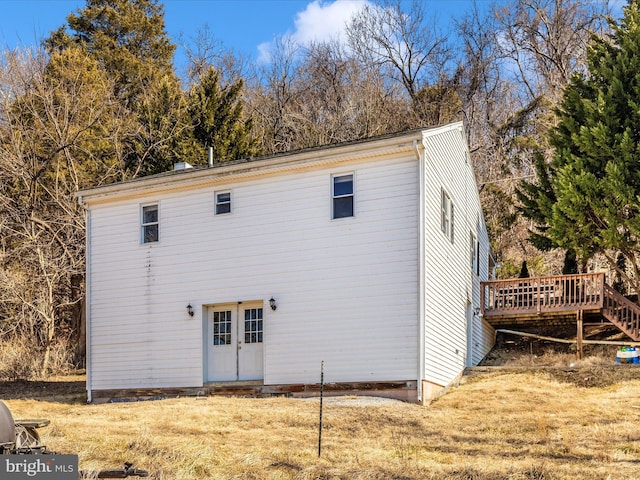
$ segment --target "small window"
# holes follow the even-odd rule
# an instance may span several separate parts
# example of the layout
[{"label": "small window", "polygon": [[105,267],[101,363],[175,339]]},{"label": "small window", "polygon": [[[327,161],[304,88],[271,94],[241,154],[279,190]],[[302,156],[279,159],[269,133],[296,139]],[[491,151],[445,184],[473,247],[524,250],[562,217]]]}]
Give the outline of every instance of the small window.
[{"label": "small window", "polygon": [[332,176],[332,211],[333,209],[332,218],[336,219],[354,216],[354,199],[353,174],[346,175]]},{"label": "small window", "polygon": [[471,231],[470,238],[470,245],[471,265],[472,271],[477,275],[479,275],[479,243],[475,235]]},{"label": "small window", "polygon": [[454,206],[452,200],[443,188],[441,191],[441,230],[449,240],[453,243],[454,239]]},{"label": "small window", "polygon": [[215,198],[216,198],[215,211],[216,215],[226,214],[231,212],[231,192],[222,192],[220,193],[216,193]]},{"label": "small window", "polygon": [[142,234],[142,243],[151,243],[159,241],[159,228],[158,205],[154,204],[155,205],[147,205],[142,207],[142,220],[141,224]]}]

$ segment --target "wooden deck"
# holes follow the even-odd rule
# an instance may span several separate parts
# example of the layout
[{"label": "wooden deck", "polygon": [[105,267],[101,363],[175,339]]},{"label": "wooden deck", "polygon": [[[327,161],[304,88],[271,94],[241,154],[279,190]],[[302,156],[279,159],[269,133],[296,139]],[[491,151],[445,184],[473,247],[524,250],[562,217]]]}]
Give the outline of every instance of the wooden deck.
[{"label": "wooden deck", "polygon": [[580,329],[585,315],[596,315],[613,324],[635,341],[640,340],[640,307],[623,296],[606,284],[604,274],[584,274],[512,279],[483,282],[481,290],[481,311],[485,319],[493,326],[579,322]]}]

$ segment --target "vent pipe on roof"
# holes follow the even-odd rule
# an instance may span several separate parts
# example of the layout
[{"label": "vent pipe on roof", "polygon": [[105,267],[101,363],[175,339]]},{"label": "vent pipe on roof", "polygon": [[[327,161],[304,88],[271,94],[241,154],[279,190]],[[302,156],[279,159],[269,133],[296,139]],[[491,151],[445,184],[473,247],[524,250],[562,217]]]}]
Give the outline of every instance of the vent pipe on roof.
[{"label": "vent pipe on roof", "polygon": [[208,150],[208,166],[211,167],[213,166],[213,147],[210,146]]},{"label": "vent pipe on roof", "polygon": [[193,168],[193,166],[187,162],[179,162],[174,164],[174,171],[181,170],[189,169]]}]

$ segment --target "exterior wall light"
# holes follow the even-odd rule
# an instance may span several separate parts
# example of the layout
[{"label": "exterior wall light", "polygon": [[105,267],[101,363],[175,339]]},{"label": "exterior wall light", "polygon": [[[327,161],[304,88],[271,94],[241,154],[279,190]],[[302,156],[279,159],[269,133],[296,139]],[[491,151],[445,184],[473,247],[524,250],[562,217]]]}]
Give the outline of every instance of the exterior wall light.
[{"label": "exterior wall light", "polygon": [[276,301],[272,296],[269,300],[269,304],[271,309],[274,311],[277,309]]},{"label": "exterior wall light", "polygon": [[194,311],[192,305],[189,303],[186,308],[187,308],[187,312],[190,317],[193,317],[194,315]]}]

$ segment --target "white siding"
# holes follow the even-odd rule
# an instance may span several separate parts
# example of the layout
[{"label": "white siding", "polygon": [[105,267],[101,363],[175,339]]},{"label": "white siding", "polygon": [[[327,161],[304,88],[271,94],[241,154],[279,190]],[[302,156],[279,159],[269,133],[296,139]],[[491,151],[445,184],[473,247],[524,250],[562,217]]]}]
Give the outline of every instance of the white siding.
[{"label": "white siding", "polygon": [[[408,380],[418,379],[418,167],[415,155],[407,155],[256,177],[179,192],[157,194],[91,206],[90,249],[91,389],[199,386],[203,381],[203,322],[207,304],[262,300],[265,304],[265,384],[319,382],[320,361],[325,360],[325,382]],[[355,218],[331,220],[331,174],[353,172],[355,181]],[[159,243],[140,245],[140,204],[159,202]],[[214,216],[214,191],[232,191],[232,214]],[[277,299],[278,309],[272,313],[266,302],[272,296]],[[195,317],[187,316],[186,304],[194,305]]]},{"label": "white siding", "polygon": [[[479,196],[470,200],[474,204],[474,209],[479,212],[478,237],[480,243],[479,264],[480,270],[479,275],[474,276],[473,287],[473,308],[480,307],[480,282],[488,279],[490,274],[489,268],[490,245],[486,225],[482,214]],[[471,365],[477,365],[486,356],[494,345],[495,337],[495,330],[479,315],[473,316],[472,337],[468,340],[472,342],[472,352]]]},{"label": "white siding", "polygon": [[[425,285],[425,333],[424,344],[425,380],[445,387],[463,370],[467,363],[477,363],[486,353],[492,342],[492,330],[479,317],[471,315],[473,308],[479,306],[479,281],[486,278],[488,250],[489,246],[472,169],[468,159],[468,151],[461,128],[443,128],[424,137],[425,156],[424,177],[425,245],[424,281]],[[454,204],[454,243],[441,231],[441,192],[443,188]],[[471,267],[470,236],[472,231],[480,241],[480,276],[476,275]],[[472,351],[472,359],[466,359],[468,350]],[[470,329],[467,323],[469,317],[473,323]],[[472,341],[471,350],[467,344],[468,340]]]}]

